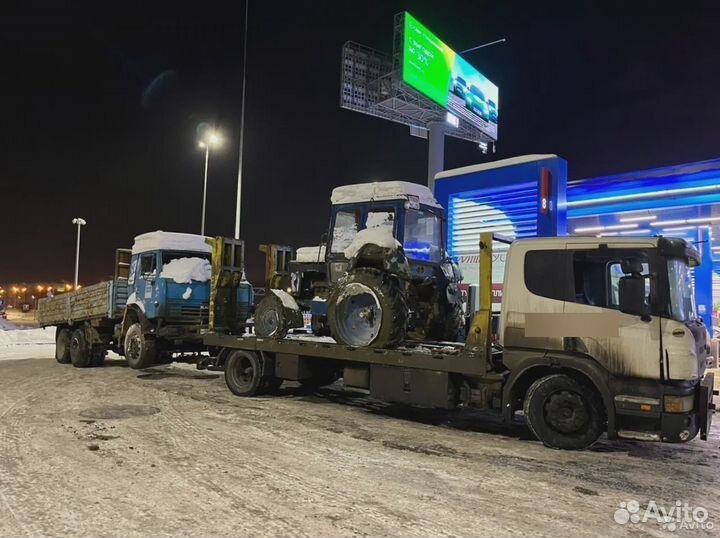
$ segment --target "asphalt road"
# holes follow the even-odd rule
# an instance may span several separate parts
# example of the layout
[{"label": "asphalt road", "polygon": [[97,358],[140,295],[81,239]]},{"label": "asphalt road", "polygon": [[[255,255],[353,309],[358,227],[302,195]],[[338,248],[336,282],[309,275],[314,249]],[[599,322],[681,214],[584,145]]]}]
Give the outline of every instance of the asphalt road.
[{"label": "asphalt road", "polygon": [[[300,395],[292,387],[273,397],[242,399],[229,394],[220,375],[167,366],[138,373],[111,359],[103,368],[80,370],[45,359],[0,361],[0,536],[230,536],[297,537],[406,536],[411,537],[522,536],[717,536],[720,520],[720,427],[706,443],[698,439],[684,445],[600,441],[592,450],[577,452],[552,451],[531,439],[525,427],[507,429],[478,417],[408,410],[375,403],[364,397],[326,389],[313,395]],[[668,531],[655,521],[619,524],[613,519],[622,502],[637,501],[641,512],[652,502],[671,508],[677,500],[705,508],[715,528]]]}]

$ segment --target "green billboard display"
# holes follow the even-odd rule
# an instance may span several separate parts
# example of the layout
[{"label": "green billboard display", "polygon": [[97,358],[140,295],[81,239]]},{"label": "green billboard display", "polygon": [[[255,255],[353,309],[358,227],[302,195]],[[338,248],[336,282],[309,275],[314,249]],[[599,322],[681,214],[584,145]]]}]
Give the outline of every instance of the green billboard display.
[{"label": "green billboard display", "polygon": [[498,87],[449,47],[426,27],[406,11],[404,17],[404,25],[402,75],[403,81],[458,117],[468,121],[493,140],[497,140],[498,104]]}]

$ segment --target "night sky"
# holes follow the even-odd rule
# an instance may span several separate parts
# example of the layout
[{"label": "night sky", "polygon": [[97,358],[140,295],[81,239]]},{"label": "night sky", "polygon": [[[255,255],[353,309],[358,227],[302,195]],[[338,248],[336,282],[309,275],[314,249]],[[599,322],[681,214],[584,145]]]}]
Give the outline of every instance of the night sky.
[{"label": "night sky", "polygon": [[[718,10],[689,1],[666,9],[658,2],[375,1],[355,2],[250,2],[246,133],[242,235],[246,242],[249,278],[260,285],[262,261],[257,244],[275,241],[296,246],[316,244],[327,227],[330,191],[334,186],[373,179],[426,180],[426,141],[409,136],[408,128],[339,108],[340,50],[348,39],[391,53],[393,14],[407,9],[457,51],[506,36],[507,43],[470,54],[466,58],[501,88],[498,153],[485,156],[471,143],[448,139],[446,169],[525,153],[556,153],[568,160],[571,179],[720,157],[720,16]],[[23,12],[12,12],[7,5],[0,20],[1,110],[0,155],[0,282],[73,279],[76,215],[84,218],[80,281],[87,285],[112,274],[115,247],[129,247],[136,234],[158,229],[199,233],[204,155],[197,147],[197,127],[208,123],[222,130],[227,144],[210,159],[207,232],[212,235],[233,235],[240,115],[244,7],[242,1],[154,4],[101,3],[112,8],[94,11],[78,7],[58,7],[58,2],[26,2]]]}]

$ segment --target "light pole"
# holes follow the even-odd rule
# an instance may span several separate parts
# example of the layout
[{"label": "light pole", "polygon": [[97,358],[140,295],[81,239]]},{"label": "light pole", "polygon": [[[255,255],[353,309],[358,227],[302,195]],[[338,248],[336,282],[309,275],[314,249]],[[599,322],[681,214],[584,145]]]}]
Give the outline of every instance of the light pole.
[{"label": "light pole", "polygon": [[208,174],[209,152],[211,146],[215,147],[219,146],[222,141],[221,135],[215,131],[208,131],[203,138],[198,144],[200,148],[205,149],[204,183],[203,192],[201,230],[200,234],[205,236],[205,226],[206,204],[207,184]]},{"label": "light pole", "polygon": [[76,250],[75,271],[74,282],[74,286],[76,289],[78,285],[79,263],[80,241],[81,227],[87,224],[83,218],[74,218],[72,221],[73,224],[77,225],[77,235]]},{"label": "light pole", "polygon": [[242,194],[242,178],[244,139],[245,107],[246,101],[246,76],[247,54],[248,27],[249,13],[249,0],[246,0],[245,5],[244,36],[243,54],[242,81],[241,111],[240,126],[239,155],[236,207],[236,217],[234,239],[240,239],[241,204]]}]

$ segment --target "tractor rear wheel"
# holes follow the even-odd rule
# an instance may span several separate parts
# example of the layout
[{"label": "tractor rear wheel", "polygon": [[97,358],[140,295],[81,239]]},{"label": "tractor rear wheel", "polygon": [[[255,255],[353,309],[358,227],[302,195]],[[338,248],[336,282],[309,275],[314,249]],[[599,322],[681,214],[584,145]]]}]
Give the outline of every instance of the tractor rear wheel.
[{"label": "tractor rear wheel", "polygon": [[358,268],[341,280],[331,293],[328,300],[328,318],[332,335],[338,343],[359,347],[389,348],[397,346],[404,340],[407,330],[408,308],[400,282],[396,276],[374,268]]}]

